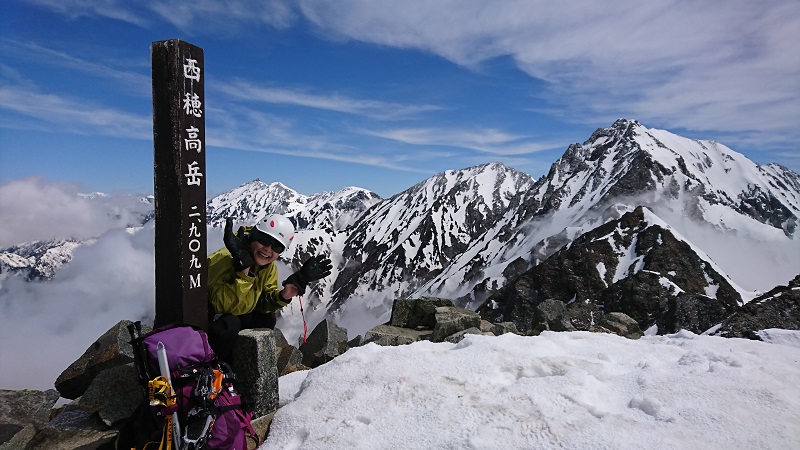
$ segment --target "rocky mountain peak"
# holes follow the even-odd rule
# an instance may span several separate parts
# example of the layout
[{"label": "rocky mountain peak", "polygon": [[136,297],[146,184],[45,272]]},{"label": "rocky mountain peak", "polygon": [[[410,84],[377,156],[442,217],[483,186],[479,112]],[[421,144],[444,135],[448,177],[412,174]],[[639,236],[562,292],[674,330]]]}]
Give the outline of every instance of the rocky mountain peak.
[{"label": "rocky mountain peak", "polygon": [[[714,141],[688,139],[663,130],[648,129],[634,120],[620,119],[610,127],[596,130],[582,145],[574,144],[551,166],[550,172],[536,183],[537,197],[541,203],[540,215],[566,209],[585,212],[602,210],[616,202],[638,203],[652,206],[673,202],[686,211],[686,215],[724,230],[732,227],[729,210],[780,230],[788,236],[794,236],[800,215],[800,194],[797,174],[777,165],[759,166],[740,154]],[[714,205],[727,207],[722,210]]]}]

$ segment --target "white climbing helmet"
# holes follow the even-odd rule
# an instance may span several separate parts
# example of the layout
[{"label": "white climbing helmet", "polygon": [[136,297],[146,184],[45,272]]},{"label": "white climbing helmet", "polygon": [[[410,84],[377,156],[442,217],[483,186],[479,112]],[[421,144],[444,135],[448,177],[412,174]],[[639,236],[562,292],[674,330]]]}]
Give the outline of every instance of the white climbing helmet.
[{"label": "white climbing helmet", "polygon": [[260,221],[255,225],[255,229],[272,237],[282,244],[286,249],[293,239],[295,231],[292,222],[284,216],[278,214],[274,214],[266,217]]}]

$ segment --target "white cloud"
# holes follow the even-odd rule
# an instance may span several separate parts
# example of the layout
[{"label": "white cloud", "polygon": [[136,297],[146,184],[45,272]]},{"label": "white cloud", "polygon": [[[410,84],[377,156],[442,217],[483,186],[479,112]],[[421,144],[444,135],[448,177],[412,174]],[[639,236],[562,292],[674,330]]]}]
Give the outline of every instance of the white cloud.
[{"label": "white cloud", "polygon": [[[726,215],[727,225],[739,231],[724,231],[693,219],[685,212],[691,210],[684,199],[673,201],[662,199],[651,207],[656,215],[669,224],[690,242],[702,249],[737,285],[748,291],[765,292],[778,285],[785,285],[800,272],[800,242],[786,237],[780,230],[761,224],[753,219],[733,214]],[[714,212],[708,211],[709,216],[714,217]],[[625,201],[629,204],[637,204],[641,202],[629,202]]]},{"label": "white cloud", "polygon": [[138,199],[132,197],[91,200],[78,195],[78,186],[74,185],[47,182],[39,178],[26,178],[0,184],[0,221],[3,225],[0,229],[0,246],[6,246],[38,240],[63,239],[86,239],[94,237],[110,229],[127,227],[135,218],[131,214],[129,208],[136,206]]},{"label": "white cloud", "polygon": [[[800,138],[795,125],[800,117],[800,57],[795,47],[800,35],[800,3],[794,0],[708,2],[650,1],[623,0],[612,5],[590,0],[559,2],[463,0],[426,1],[348,0],[256,1],[200,2],[139,2],[67,0],[30,0],[34,3],[70,17],[87,16],[107,17],[145,26],[157,16],[192,36],[207,33],[237,34],[264,26],[283,29],[296,25],[302,15],[316,28],[317,36],[425,51],[472,69],[491,64],[492,58],[509,57],[528,75],[547,82],[548,94],[563,119],[596,125],[606,124],[619,117],[631,117],[663,127],[711,130],[718,132],[760,132],[759,143],[784,142]],[[261,100],[357,114],[398,113],[398,108],[382,108],[382,104],[333,94],[315,94],[298,90],[256,88],[244,84],[237,87],[261,95]]]},{"label": "white cloud", "polygon": [[[141,69],[150,67],[150,62],[145,52],[139,57],[129,59],[103,54],[99,56],[88,54],[93,50],[83,47],[79,56],[56,49],[44,46],[34,42],[0,38],[0,47],[4,53],[25,60],[33,61],[39,64],[50,66],[54,71],[62,72],[68,70],[74,70],[98,79],[111,80],[118,92],[120,83],[125,83],[124,91],[134,91],[143,96],[151,96],[151,77]],[[19,83],[28,84],[26,80],[14,80]]]},{"label": "white cloud", "polygon": [[326,123],[320,124],[312,117],[304,116],[302,122],[274,114],[265,113],[239,105],[228,108],[216,108],[213,113],[217,123],[207,128],[208,145],[232,149],[313,158],[323,160],[353,163],[366,166],[381,167],[405,172],[430,173],[430,169],[426,167],[418,167],[429,161],[451,156],[443,152],[398,150],[393,146],[364,144],[360,145],[351,143],[353,138],[360,139],[365,135],[376,135],[357,130],[352,130],[342,123],[337,123],[334,127]]},{"label": "white cloud", "polygon": [[302,11],[316,26],[333,36],[397,47],[418,49],[434,53],[463,66],[476,67],[500,56],[511,56],[525,73],[548,82],[552,97],[564,106],[561,114],[574,120],[604,123],[621,116],[660,120],[661,126],[711,129],[722,131],[764,130],[770,133],[792,133],[800,113],[800,57],[796,49],[800,27],[800,4],[795,1],[772,1],[757,3],[740,0],[720,5],[712,2],[628,1],[609,4],[591,1],[561,3],[512,0],[499,2],[473,1],[308,1],[301,2]]},{"label": "white cloud", "polygon": [[3,389],[19,389],[26,388],[43,389],[52,388],[55,379],[99,337],[121,319],[138,320],[151,324],[154,316],[154,272],[153,227],[150,226],[132,235],[123,230],[113,230],[102,235],[92,244],[82,246],[76,249],[71,262],[58,271],[51,282],[26,282],[20,277],[10,277],[4,280],[0,294],[0,375]]}]

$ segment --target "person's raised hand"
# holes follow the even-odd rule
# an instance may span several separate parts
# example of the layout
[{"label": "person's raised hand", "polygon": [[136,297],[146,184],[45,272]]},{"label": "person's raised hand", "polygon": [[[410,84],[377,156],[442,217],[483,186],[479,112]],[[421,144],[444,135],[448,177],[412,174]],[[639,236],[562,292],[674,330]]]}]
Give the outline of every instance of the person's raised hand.
[{"label": "person's raised hand", "polygon": [[307,260],[298,271],[289,276],[283,283],[284,285],[291,284],[297,287],[298,291],[298,295],[303,295],[308,284],[325,277],[331,274],[332,265],[331,260],[323,255],[317,255]]},{"label": "person's raised hand", "polygon": [[236,272],[240,272],[245,270],[255,264],[253,259],[249,251],[249,241],[245,235],[244,227],[240,227],[235,235],[232,230],[233,226],[233,218],[227,218],[223,236],[223,241],[226,247],[233,257],[233,265]]}]

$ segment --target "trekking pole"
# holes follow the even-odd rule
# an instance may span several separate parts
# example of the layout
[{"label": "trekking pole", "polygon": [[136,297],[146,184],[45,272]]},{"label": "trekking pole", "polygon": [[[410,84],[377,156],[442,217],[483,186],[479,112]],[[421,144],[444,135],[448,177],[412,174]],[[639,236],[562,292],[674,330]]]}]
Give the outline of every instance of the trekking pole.
[{"label": "trekking pole", "polygon": [[[173,399],[176,394],[175,390],[173,386],[170,374],[166,350],[164,345],[160,340],[157,344],[157,356],[159,367],[161,374],[166,380],[169,387],[169,394]],[[180,426],[178,420],[178,414],[176,410],[172,415],[172,427],[174,443],[176,449],[181,449],[180,440]]]}]

